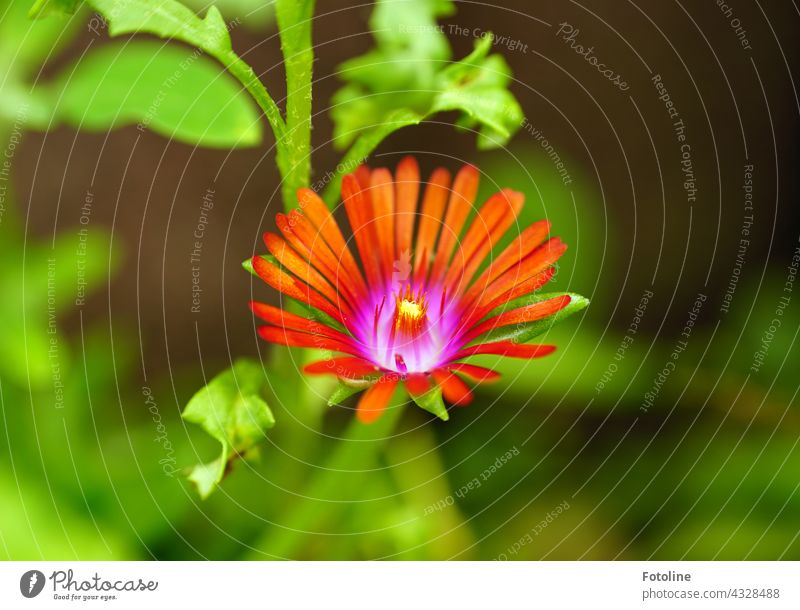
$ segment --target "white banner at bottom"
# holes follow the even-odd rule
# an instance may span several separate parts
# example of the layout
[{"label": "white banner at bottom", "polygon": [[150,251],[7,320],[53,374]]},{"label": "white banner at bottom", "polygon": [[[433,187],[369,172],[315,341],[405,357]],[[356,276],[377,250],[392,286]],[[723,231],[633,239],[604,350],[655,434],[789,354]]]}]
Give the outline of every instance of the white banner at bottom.
[{"label": "white banner at bottom", "polygon": [[219,607],[319,608],[357,610],[456,608],[460,610],[476,608],[731,608],[800,609],[800,562],[239,562],[0,562],[0,608],[173,608],[177,604],[201,604],[200,608]]}]

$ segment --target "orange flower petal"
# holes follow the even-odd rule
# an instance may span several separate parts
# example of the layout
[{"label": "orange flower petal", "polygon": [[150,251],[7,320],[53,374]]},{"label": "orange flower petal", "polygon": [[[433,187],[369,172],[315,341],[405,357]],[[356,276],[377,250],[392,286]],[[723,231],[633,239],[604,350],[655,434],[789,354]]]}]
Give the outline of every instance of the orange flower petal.
[{"label": "orange flower petal", "polygon": [[465,406],[471,402],[473,398],[472,392],[463,380],[454,374],[444,369],[435,369],[432,374],[437,383],[442,390],[443,397],[449,402],[457,406]]},{"label": "orange flower petal", "polygon": [[517,285],[537,275],[552,265],[566,250],[566,245],[557,237],[549,240],[518,263],[503,273],[493,282],[486,287],[481,287],[477,284],[473,285],[465,295],[463,301],[464,306],[470,306],[475,299],[478,303],[478,307],[483,307],[514,288]]},{"label": "orange flower petal", "polygon": [[270,324],[276,326],[322,336],[345,342],[352,340],[348,336],[318,321],[300,316],[286,311],[280,308],[263,303],[251,301],[249,305],[255,314]]},{"label": "orange flower petal", "polygon": [[451,178],[449,172],[443,168],[438,168],[432,173],[425,191],[422,204],[415,250],[414,276],[417,283],[423,282],[427,276],[429,263],[433,258],[436,239],[441,225],[446,203],[448,199]]},{"label": "orange flower petal", "polygon": [[393,393],[398,382],[397,375],[385,375],[367,390],[362,396],[357,407],[357,416],[360,421],[364,423],[371,423],[378,419],[385,409]]},{"label": "orange flower petal", "polygon": [[523,324],[543,319],[560,311],[570,303],[571,297],[567,295],[553,298],[531,304],[527,306],[504,312],[485,321],[469,330],[463,339],[466,344],[486,332],[494,329],[512,325]]},{"label": "orange flower petal", "polygon": [[302,188],[298,192],[298,201],[304,212],[311,222],[319,231],[336,258],[346,270],[346,277],[355,285],[353,292],[361,295],[366,294],[366,285],[362,274],[351,251],[348,247],[338,224],[326,205],[312,189]]},{"label": "orange flower petal", "polygon": [[474,283],[473,288],[475,292],[483,290],[503,273],[519,263],[523,259],[540,246],[547,236],[551,226],[549,221],[544,220],[535,223],[523,230],[490,264]]},{"label": "orange flower petal", "polygon": [[365,190],[369,187],[370,181],[371,171],[369,167],[362,164],[356,168],[352,175],[356,179],[360,189]]},{"label": "orange flower petal", "polygon": [[464,329],[469,328],[482,319],[494,309],[518,297],[532,293],[544,285],[551,279],[555,272],[555,267],[550,267],[544,271],[520,283],[516,284],[508,291],[497,296],[493,299],[480,305],[475,305],[469,313],[465,312],[462,317],[466,320],[463,324]]},{"label": "orange flower petal", "polygon": [[509,189],[505,189],[489,198],[472,222],[453,258],[444,282],[450,293],[460,293],[460,287],[468,284],[486,256],[514,222],[524,203],[524,195]]},{"label": "orange flower petal", "polygon": [[412,396],[420,396],[431,390],[431,384],[426,374],[419,374],[412,374],[407,377],[405,381],[405,387]]},{"label": "orange flower petal", "polygon": [[294,250],[280,236],[270,233],[266,233],[263,238],[267,248],[283,267],[326,297],[333,303],[342,308],[348,315],[352,315],[351,305],[341,298],[341,293],[332,287],[327,279],[314,268]]},{"label": "orange flower petal", "polygon": [[271,326],[263,326],[258,328],[258,333],[260,337],[269,342],[289,346],[331,350],[346,353],[355,356],[361,355],[358,350],[352,342],[339,341],[322,336]]},{"label": "orange flower petal", "polygon": [[371,173],[370,195],[372,202],[374,224],[376,232],[378,250],[382,264],[381,267],[384,278],[389,280],[392,276],[393,266],[396,259],[395,252],[395,194],[392,174],[386,168],[378,168]]},{"label": "orange flower petal", "polygon": [[452,372],[457,372],[477,382],[491,382],[500,379],[501,374],[491,369],[467,363],[454,363],[447,366],[447,368]]},{"label": "orange flower petal", "polygon": [[440,278],[451,257],[454,247],[458,240],[467,217],[472,208],[479,184],[479,172],[473,165],[466,165],[460,170],[455,179],[452,192],[449,201],[438,243],[431,277],[434,282]]},{"label": "orange flower petal", "polygon": [[396,248],[395,259],[400,261],[411,254],[415,220],[420,183],[419,167],[414,157],[408,155],[399,163],[396,171],[395,188],[396,218],[395,222],[396,234],[395,238]]},{"label": "orange flower petal", "polygon": [[353,233],[359,255],[366,273],[368,284],[377,285],[380,281],[380,268],[378,259],[377,238],[375,234],[376,229],[373,222],[372,204],[366,191],[362,191],[359,181],[355,175],[349,175],[344,177],[342,185],[342,195],[346,211]]},{"label": "orange flower petal", "polygon": [[339,260],[317,230],[305,216],[297,210],[293,210],[286,216],[280,213],[276,217],[276,223],[281,232],[294,249],[303,256],[316,268],[328,278],[335,282],[337,289],[352,303],[358,302],[358,295],[357,290],[349,280],[347,274],[343,272],[339,264]]},{"label": "orange flower petal", "polygon": [[312,288],[298,279],[294,278],[276,266],[257,255],[252,260],[254,270],[268,285],[288,296],[322,311],[341,323],[345,323],[339,310]]}]

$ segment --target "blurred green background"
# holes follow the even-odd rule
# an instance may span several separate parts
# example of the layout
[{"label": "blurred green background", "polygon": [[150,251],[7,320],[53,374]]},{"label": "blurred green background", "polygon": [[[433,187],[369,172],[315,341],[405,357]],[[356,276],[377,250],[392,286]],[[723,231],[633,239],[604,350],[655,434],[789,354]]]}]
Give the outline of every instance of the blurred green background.
[{"label": "blurred green background", "polygon": [[[236,112],[246,147],[216,150],[181,144],[155,125],[107,130],[82,123],[81,110],[92,90],[66,97],[50,130],[46,98],[58,95],[85,55],[118,52],[86,9],[71,20],[26,21],[27,3],[1,1],[0,140],[4,147],[0,217],[0,410],[0,557],[7,559],[228,559],[285,557],[297,559],[800,559],[800,463],[798,411],[800,296],[786,287],[800,234],[797,207],[797,16],[789,6],[737,7],[753,50],[745,50],[715,3],[688,9],[652,2],[624,6],[605,0],[586,8],[514,0],[498,7],[465,3],[443,20],[457,58],[470,52],[476,31],[492,30],[521,47],[498,47],[512,68],[526,123],[506,149],[475,153],[474,134],[455,132],[447,114],[386,139],[370,163],[392,166],[406,153],[416,154],[424,171],[473,161],[483,172],[482,198],[506,185],[527,193],[520,227],[545,216],[571,249],[559,264],[554,288],[588,295],[593,305],[548,334],[557,354],[534,362],[498,361],[506,380],[479,388],[474,404],[441,423],[418,409],[407,409],[384,451],[367,458],[337,439],[352,418],[352,410],[324,407],[326,381],[305,381],[295,370],[305,355],[259,344],[246,303],[250,298],[277,301],[273,293],[240,269],[240,261],[263,249],[259,239],[281,207],[269,137],[259,144],[245,105]],[[217,455],[219,444],[179,416],[193,393],[240,356],[263,361],[276,425],[263,441],[258,461],[237,463],[218,491],[202,501],[180,471]],[[340,84],[335,67],[370,48],[369,5],[321,2],[315,24],[315,179],[337,165],[327,104]],[[282,99],[278,43],[268,6],[248,0],[218,2],[226,17],[242,16],[232,40],[278,99]],[[698,196],[687,202],[675,134],[651,77],[660,73],[688,129]],[[580,38],[631,84],[623,93],[553,33],[563,21],[580,29]],[[199,307],[192,302],[197,225],[202,224]],[[744,207],[744,165],[753,165],[753,211]],[[346,471],[332,488],[325,483],[332,455]],[[658,373],[674,362],[662,384]]]}]

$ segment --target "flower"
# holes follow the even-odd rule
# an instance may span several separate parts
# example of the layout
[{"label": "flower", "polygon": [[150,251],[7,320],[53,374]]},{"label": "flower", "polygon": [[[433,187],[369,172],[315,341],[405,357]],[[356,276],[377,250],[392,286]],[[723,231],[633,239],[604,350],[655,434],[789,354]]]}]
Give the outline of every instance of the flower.
[{"label": "flower", "polygon": [[357,417],[364,422],[374,421],[386,407],[397,385],[402,383],[416,403],[446,420],[448,416],[441,399],[460,406],[472,401],[472,391],[463,378],[476,382],[493,381],[500,375],[491,369],[464,362],[470,355],[489,354],[532,359],[550,354],[555,346],[525,344],[526,332],[565,309],[577,295],[559,294],[546,299],[535,293],[554,275],[554,264],[567,248],[558,237],[548,239],[550,223],[542,220],[524,229],[497,257],[488,256],[515,221],[525,200],[522,194],[506,188],[488,199],[468,223],[478,187],[479,173],[471,164],[460,169],[453,182],[447,169],[435,169],[423,191],[416,159],[408,157],[399,162],[394,179],[389,170],[361,167],[343,179],[342,196],[358,260],[329,209],[311,189],[299,189],[299,209],[276,216],[277,233],[265,233],[264,240],[270,255],[252,258],[253,271],[272,287],[307,307],[308,318],[264,303],[251,302],[252,311],[267,323],[259,328],[260,337],[272,343],[324,349],[343,354],[305,366],[306,374],[335,374],[351,394],[366,389],[358,403]]}]

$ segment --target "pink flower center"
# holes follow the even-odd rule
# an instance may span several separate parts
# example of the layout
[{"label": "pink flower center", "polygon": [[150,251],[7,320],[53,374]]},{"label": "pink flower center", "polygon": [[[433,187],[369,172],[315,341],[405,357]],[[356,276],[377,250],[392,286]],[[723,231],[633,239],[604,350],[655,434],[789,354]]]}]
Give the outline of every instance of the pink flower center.
[{"label": "pink flower center", "polygon": [[[457,347],[453,342],[454,334],[458,324],[458,319],[451,310],[453,306],[438,287],[426,286],[416,290],[404,282],[397,290],[373,293],[370,318],[363,317],[350,328],[361,345],[365,358],[383,368],[405,374],[429,372],[439,367]],[[394,306],[388,306],[393,298]]]}]

